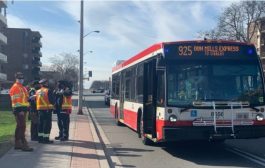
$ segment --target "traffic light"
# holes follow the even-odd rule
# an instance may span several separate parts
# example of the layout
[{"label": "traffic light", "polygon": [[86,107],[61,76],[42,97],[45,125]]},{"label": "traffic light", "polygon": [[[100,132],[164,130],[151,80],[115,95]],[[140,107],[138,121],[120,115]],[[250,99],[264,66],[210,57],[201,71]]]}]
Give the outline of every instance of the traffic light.
[{"label": "traffic light", "polygon": [[92,71],[88,71],[88,77],[92,77]]}]

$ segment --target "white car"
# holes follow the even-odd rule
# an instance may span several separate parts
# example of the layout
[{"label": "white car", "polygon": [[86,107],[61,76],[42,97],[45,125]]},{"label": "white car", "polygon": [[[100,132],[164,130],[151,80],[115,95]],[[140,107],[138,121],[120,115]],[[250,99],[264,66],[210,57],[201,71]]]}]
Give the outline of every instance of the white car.
[{"label": "white car", "polygon": [[4,89],[0,91],[0,94],[9,94],[9,89]]}]

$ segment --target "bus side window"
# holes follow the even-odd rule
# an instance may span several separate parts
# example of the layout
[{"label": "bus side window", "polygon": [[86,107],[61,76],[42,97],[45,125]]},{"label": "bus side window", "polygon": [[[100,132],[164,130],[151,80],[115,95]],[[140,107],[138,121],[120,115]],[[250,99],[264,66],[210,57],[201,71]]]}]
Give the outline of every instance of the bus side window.
[{"label": "bus side window", "polygon": [[164,71],[159,71],[157,74],[157,105],[160,106],[164,106],[165,98],[165,84]]},{"label": "bus side window", "polygon": [[135,81],[136,79],[135,83],[136,87],[135,85],[135,91],[136,93],[135,98],[136,102],[141,103],[143,102],[143,83],[144,85],[143,81],[144,83],[143,78],[143,64],[139,64],[138,66],[137,64],[135,75],[136,76]]}]

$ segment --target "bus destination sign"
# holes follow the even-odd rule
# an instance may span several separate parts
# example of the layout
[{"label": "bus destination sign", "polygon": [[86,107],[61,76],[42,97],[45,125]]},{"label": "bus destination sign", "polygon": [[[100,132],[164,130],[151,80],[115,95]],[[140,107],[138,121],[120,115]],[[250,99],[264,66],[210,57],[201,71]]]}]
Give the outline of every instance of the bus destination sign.
[{"label": "bus destination sign", "polygon": [[250,45],[235,44],[219,43],[214,43],[210,44],[204,43],[187,43],[179,44],[175,43],[177,44],[166,44],[164,47],[166,57],[171,58],[180,58],[178,59],[185,58],[197,58],[201,59],[206,58],[213,58],[213,59],[217,57],[222,58],[241,58],[252,59],[255,57],[256,53],[254,46]]},{"label": "bus destination sign", "polygon": [[201,52],[205,54],[205,56],[223,56],[227,53],[234,52],[240,52],[240,47],[238,46],[229,46],[221,45],[217,46],[211,45],[207,46],[197,45],[191,46],[193,45],[179,45],[178,48],[178,55],[181,56],[190,56],[199,52]]}]

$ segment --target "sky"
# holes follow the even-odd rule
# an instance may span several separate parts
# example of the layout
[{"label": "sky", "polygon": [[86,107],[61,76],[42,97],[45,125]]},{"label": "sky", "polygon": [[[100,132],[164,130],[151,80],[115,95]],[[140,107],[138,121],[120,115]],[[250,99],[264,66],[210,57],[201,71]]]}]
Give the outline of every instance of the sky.
[{"label": "sky", "polygon": [[[167,41],[190,40],[198,39],[198,32],[212,29],[216,26],[218,17],[222,12],[224,8],[230,5],[234,1],[146,1],[123,1],[97,0],[93,1],[89,0],[85,0],[84,5],[84,35],[88,33],[97,30],[101,33],[91,33],[84,38],[84,72],[86,76],[88,70],[92,70],[93,76],[89,81],[84,81],[84,87],[88,88],[93,80],[108,80],[111,75],[111,70],[117,60],[125,60],[135,55],[141,51],[155,43]],[[41,40],[43,46],[41,50],[43,56],[41,58],[43,65],[51,65],[50,58],[63,53],[70,53],[79,56],[79,41],[80,25],[78,21],[80,20],[80,0],[55,1],[50,0],[42,1],[31,1],[14,0],[13,3],[8,0],[7,17],[8,27],[13,28],[29,28],[33,31],[38,31],[43,35]]]}]

